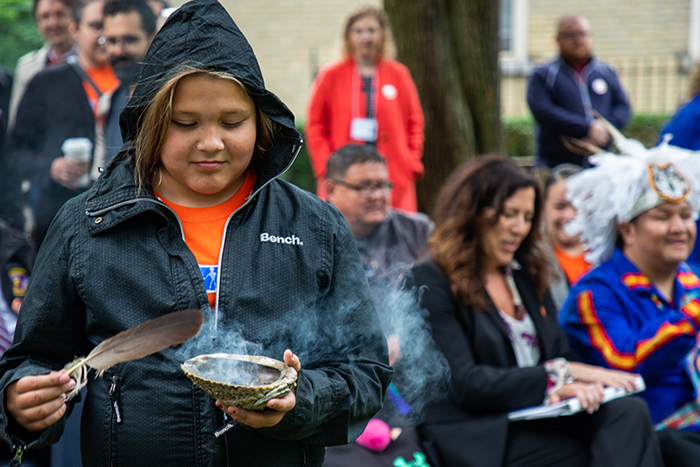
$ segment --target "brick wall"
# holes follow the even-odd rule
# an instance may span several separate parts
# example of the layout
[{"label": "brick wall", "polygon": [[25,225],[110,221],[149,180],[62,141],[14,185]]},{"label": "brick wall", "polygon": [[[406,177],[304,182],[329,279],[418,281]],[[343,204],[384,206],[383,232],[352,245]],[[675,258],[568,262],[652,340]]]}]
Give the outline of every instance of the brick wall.
[{"label": "brick wall", "polygon": [[[542,63],[558,53],[554,39],[556,21],[561,14],[574,13],[584,14],[592,23],[595,54],[622,71],[622,83],[629,91],[635,110],[671,113],[685,97],[687,86],[687,73],[677,65],[687,55],[690,0],[539,0],[528,0],[528,56],[531,63]],[[254,48],[269,89],[276,93],[293,111],[298,121],[303,121],[308,94],[315,72],[325,64],[341,57],[341,29],[347,14],[360,4],[382,5],[382,0],[221,0]],[[504,115],[527,115],[529,111],[525,102],[525,77],[510,77],[502,80],[502,110]],[[659,65],[663,71],[651,71]],[[174,6],[184,3],[176,1]]]},{"label": "brick wall", "polygon": [[[619,74],[622,84],[628,92],[634,112],[673,113],[678,105],[686,99],[687,89],[689,20],[690,0],[589,0],[585,2],[574,0],[529,0],[528,37],[528,56],[531,64],[547,62],[559,52],[554,39],[557,19],[564,14],[582,14],[588,18],[593,28],[593,45],[596,56],[612,65]],[[505,116],[528,115],[529,111],[525,101],[526,77],[505,77],[502,82],[502,111]]]},{"label": "brick wall", "polygon": [[[341,58],[342,29],[346,16],[359,5],[369,4],[380,5],[381,0],[220,0],[251,44],[257,56],[268,89],[278,95],[292,110],[298,122],[304,120],[306,103],[311,84],[316,71],[325,64]],[[179,1],[172,6],[178,6],[185,2]]]},{"label": "brick wall", "polygon": [[679,53],[686,53],[688,49],[689,14],[690,0],[588,0],[584,2],[577,0],[529,0],[529,33],[528,54],[534,62],[545,60],[556,54],[557,50],[554,40],[556,21],[562,14],[577,13],[586,16],[591,23],[593,30],[594,51],[601,57],[625,55],[631,56],[672,55]]}]

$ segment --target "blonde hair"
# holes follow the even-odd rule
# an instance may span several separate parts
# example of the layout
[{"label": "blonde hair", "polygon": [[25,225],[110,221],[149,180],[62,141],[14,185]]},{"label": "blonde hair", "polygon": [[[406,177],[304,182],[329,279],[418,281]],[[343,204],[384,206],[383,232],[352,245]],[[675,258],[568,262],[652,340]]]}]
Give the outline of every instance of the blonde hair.
[{"label": "blonde hair", "polygon": [[[165,82],[148,104],[145,110],[139,119],[137,132],[135,140],[135,178],[139,194],[148,182],[152,185],[155,177],[160,174],[161,164],[160,157],[172,117],[172,103],[175,89],[179,81],[187,76],[203,75],[223,79],[230,80],[239,85],[246,95],[250,95],[245,85],[235,77],[227,73],[208,71],[192,67],[187,67]],[[258,157],[270,149],[275,131],[275,123],[256,105],[256,144],[253,158]]]},{"label": "blonde hair", "polygon": [[379,56],[385,58],[393,58],[395,52],[391,34],[391,30],[388,17],[382,9],[371,5],[365,5],[358,8],[351,13],[346,20],[343,35],[343,55],[347,57],[351,55],[349,39],[351,29],[355,22],[367,16],[371,16],[377,20],[383,33],[381,46],[379,52]]}]

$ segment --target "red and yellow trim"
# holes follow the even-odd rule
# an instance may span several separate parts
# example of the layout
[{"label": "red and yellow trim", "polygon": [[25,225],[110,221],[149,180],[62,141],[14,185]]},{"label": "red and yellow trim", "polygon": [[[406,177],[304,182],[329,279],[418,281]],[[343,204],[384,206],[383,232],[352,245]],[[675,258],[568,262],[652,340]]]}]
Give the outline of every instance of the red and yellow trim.
[{"label": "red and yellow trim", "polygon": [[[592,295],[590,289],[580,293],[577,298],[577,307],[581,323],[586,326],[588,335],[592,346],[599,351],[606,361],[612,367],[628,371],[632,371],[655,351],[670,341],[681,335],[695,333],[695,328],[690,322],[683,320],[676,323],[663,323],[652,337],[639,341],[635,348],[635,353],[621,352],[616,348],[598,317],[593,304]],[[700,317],[700,303],[696,299],[683,308],[683,313],[689,316],[694,315]]]},{"label": "red and yellow trim", "polygon": [[630,353],[624,353],[617,350],[608,335],[604,327],[601,323],[594,308],[591,291],[587,290],[580,293],[577,298],[577,305],[580,321],[587,329],[588,336],[592,346],[600,352],[611,367],[632,371],[636,366],[636,359],[634,355]]},{"label": "red and yellow trim", "polygon": [[682,270],[678,272],[677,278],[681,285],[685,288],[693,288],[700,287],[700,279],[691,271],[684,271]]},{"label": "red and yellow trim", "polygon": [[628,288],[633,290],[641,288],[647,289],[651,290],[651,284],[648,278],[644,274],[636,272],[628,272],[621,277],[622,281]]},{"label": "red and yellow trim", "polygon": [[696,324],[700,325],[700,300],[697,298],[682,307],[681,312],[693,320]]}]

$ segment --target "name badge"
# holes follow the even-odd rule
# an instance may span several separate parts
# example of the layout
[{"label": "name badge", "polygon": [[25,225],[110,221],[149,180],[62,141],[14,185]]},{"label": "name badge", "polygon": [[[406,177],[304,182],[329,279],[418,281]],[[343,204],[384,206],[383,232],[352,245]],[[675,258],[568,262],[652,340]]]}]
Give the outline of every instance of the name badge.
[{"label": "name badge", "polygon": [[352,140],[372,142],[377,140],[377,129],[378,127],[376,119],[364,118],[355,118],[351,120],[350,136]]}]

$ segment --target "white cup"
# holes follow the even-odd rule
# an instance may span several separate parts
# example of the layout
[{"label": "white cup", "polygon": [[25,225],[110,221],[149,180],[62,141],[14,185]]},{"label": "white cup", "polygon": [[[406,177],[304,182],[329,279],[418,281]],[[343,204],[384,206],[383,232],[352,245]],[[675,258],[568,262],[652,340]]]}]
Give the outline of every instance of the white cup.
[{"label": "white cup", "polygon": [[69,138],[64,141],[61,147],[65,157],[70,160],[80,162],[83,174],[76,182],[76,187],[81,188],[86,187],[90,185],[90,173],[93,143],[88,138],[81,137]]}]

